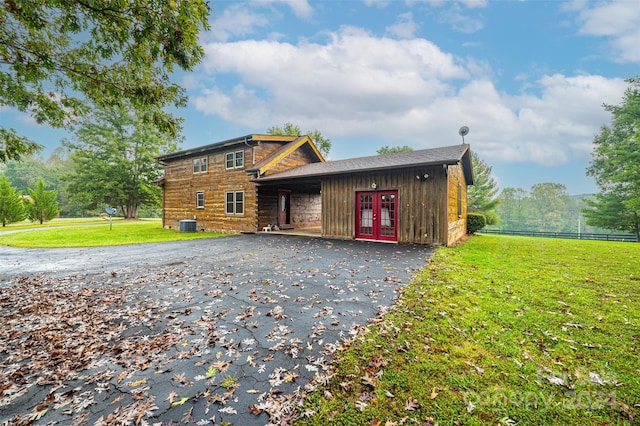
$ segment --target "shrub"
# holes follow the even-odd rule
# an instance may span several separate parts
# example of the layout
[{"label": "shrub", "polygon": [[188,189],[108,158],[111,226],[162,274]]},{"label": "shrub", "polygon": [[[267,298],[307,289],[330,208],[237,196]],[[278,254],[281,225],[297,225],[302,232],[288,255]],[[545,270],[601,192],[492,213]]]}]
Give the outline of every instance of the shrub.
[{"label": "shrub", "polygon": [[472,234],[476,232],[485,227],[487,223],[485,215],[480,213],[467,213],[467,233]]}]

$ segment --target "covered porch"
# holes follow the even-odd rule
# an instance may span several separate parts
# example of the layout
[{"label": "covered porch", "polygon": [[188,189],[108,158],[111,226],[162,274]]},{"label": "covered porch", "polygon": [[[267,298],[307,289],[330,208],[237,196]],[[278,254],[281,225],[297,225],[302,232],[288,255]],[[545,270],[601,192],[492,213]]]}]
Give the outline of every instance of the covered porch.
[{"label": "covered porch", "polygon": [[259,184],[257,188],[258,196],[258,231],[261,232],[268,227],[271,232],[318,236],[322,236],[322,215],[321,182],[317,180],[302,181],[282,181]]}]

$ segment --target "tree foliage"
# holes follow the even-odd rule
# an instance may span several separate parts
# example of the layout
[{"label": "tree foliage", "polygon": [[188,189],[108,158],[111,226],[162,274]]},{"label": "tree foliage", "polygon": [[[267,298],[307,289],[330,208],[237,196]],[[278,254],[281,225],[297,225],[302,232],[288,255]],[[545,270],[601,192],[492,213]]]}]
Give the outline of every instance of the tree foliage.
[{"label": "tree foliage", "polygon": [[408,152],[413,151],[413,148],[410,147],[406,145],[402,146],[397,146],[393,147],[385,145],[376,151],[378,155],[393,154],[391,153]]},{"label": "tree foliage", "polygon": [[46,190],[43,179],[39,179],[36,185],[35,189],[28,188],[30,199],[25,199],[25,211],[27,216],[31,221],[40,223],[41,224],[54,218],[58,215],[59,212],[57,199],[57,192],[54,190]]},{"label": "tree foliage", "polygon": [[19,161],[11,160],[3,165],[4,174],[12,185],[22,194],[28,194],[28,187],[34,188],[41,177],[46,183],[48,188],[55,190],[58,194],[58,200],[61,217],[80,217],[84,215],[82,206],[70,199],[67,188],[67,183],[62,179],[63,175],[71,173],[71,162],[67,157],[62,148],[58,148],[47,160],[43,160],[35,156],[25,156]]},{"label": "tree foliage", "polygon": [[467,234],[473,234],[485,227],[487,223],[485,215],[481,213],[477,213],[469,212],[467,215]]},{"label": "tree foliage", "polygon": [[636,237],[640,241],[637,231],[640,226],[640,219],[637,213],[632,211],[625,206],[623,198],[618,197],[614,192],[596,194],[595,197],[585,199],[586,206],[583,209],[583,213],[587,219],[587,224],[605,229],[610,229],[624,231],[631,231],[636,233]]},{"label": "tree foliage", "polygon": [[65,177],[69,184],[69,192],[71,197],[88,208],[97,208],[105,206],[117,207],[128,218],[136,218],[141,206],[158,206],[161,198],[161,189],[154,183],[162,174],[162,166],[155,160],[158,156],[177,150],[177,138],[171,138],[154,127],[148,124],[148,121],[125,108],[114,108],[96,110],[93,116],[83,120],[75,132],[75,141],[64,141],[65,146],[71,150],[72,172]]},{"label": "tree foliage", "polygon": [[16,188],[12,186],[7,177],[3,175],[0,179],[0,221],[4,227],[8,224],[23,220],[25,215],[24,208],[21,195],[17,192]]},{"label": "tree foliage", "polygon": [[[286,122],[282,127],[278,126],[274,126],[267,129],[267,134],[273,135],[290,136],[302,136],[303,134],[300,127],[289,122]],[[318,130],[315,130],[306,132],[322,155],[326,158],[329,154],[331,147],[331,141],[323,136]]]},{"label": "tree foliage", "polygon": [[[201,61],[204,53],[198,42],[199,30],[208,29],[209,6],[205,0],[125,2],[113,0],[51,0],[47,1],[9,0],[0,3],[0,103],[30,114],[40,123],[47,123],[54,127],[66,127],[72,121],[88,112],[88,104],[109,107],[126,102],[138,112],[153,108],[154,113],[144,117],[161,131],[174,135],[179,131],[179,121],[161,109],[167,105],[183,106],[186,102],[184,91],[179,85],[170,82],[169,75],[177,67],[188,71]],[[17,159],[38,149],[38,145],[17,134],[15,130],[0,127],[0,162]]]},{"label": "tree foliage", "polygon": [[472,160],[474,180],[474,185],[468,187],[468,211],[471,212],[484,214],[488,225],[493,225],[499,222],[499,217],[495,210],[502,200],[497,196],[499,191],[496,180],[491,176],[492,168],[472,152]]},{"label": "tree foliage", "polygon": [[[593,176],[600,189],[600,194],[594,199],[587,202],[587,206],[583,211],[589,223],[609,229],[634,232],[640,241],[640,82],[640,78],[627,79],[629,86],[624,95],[622,105],[611,105],[605,104],[604,108],[612,114],[612,127],[603,126],[594,139],[594,148],[590,165],[587,169],[587,174]],[[617,207],[620,211],[614,212]]]},{"label": "tree foliage", "polygon": [[[497,206],[496,211],[500,218],[500,222],[495,229],[500,229],[516,231],[555,232],[579,232],[578,226],[582,221],[579,210],[580,202],[569,195],[564,185],[557,183],[548,182],[532,185],[530,192],[520,188],[504,188],[500,194],[501,203]],[[593,228],[590,232],[597,232]],[[582,232],[586,231],[583,227]]]}]

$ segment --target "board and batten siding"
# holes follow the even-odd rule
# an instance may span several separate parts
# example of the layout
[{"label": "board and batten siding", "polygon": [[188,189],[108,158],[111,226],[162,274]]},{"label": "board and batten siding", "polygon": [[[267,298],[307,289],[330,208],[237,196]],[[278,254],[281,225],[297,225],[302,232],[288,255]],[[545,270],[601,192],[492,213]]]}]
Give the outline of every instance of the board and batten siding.
[{"label": "board and batten siding", "polygon": [[[444,169],[440,166],[435,167],[389,172],[376,172],[322,178],[322,224],[323,236],[342,238],[355,238],[355,217],[356,191],[371,191],[375,182],[377,191],[398,190],[398,243],[444,244],[447,238],[446,205],[447,179]],[[429,177],[425,180],[417,180],[415,175],[428,173]]]}]

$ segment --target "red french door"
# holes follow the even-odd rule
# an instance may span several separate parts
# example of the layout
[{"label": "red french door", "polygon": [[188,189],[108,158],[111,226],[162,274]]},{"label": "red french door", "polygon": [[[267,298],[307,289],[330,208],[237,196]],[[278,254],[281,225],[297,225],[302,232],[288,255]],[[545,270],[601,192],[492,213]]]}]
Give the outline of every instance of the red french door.
[{"label": "red french door", "polygon": [[356,193],[356,238],[369,239],[387,241],[397,241],[397,207],[398,191],[365,191]]}]

